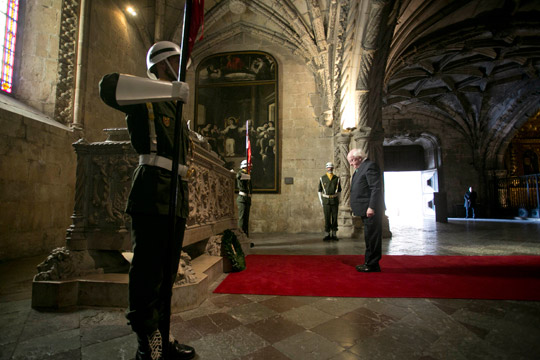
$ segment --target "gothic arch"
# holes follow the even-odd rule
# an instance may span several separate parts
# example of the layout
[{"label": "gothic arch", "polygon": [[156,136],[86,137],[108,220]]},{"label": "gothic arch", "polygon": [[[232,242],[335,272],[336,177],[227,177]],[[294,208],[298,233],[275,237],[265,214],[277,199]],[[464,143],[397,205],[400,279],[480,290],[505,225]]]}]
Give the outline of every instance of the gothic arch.
[{"label": "gothic arch", "polygon": [[[507,124],[504,129],[500,129],[494,135],[486,149],[485,158],[486,170],[501,170],[505,168],[504,161],[505,153],[511,141],[522,126],[532,117],[540,111],[540,107],[537,102],[533,103],[529,103],[529,106],[521,108],[520,110],[514,112],[514,119],[507,122]],[[540,101],[540,93],[536,93],[534,97]]]},{"label": "gothic arch", "polygon": [[441,162],[440,141],[436,136],[425,132],[418,134],[397,134],[390,136],[385,136],[383,146],[410,145],[420,145],[424,150],[424,161],[427,169],[437,169],[441,166]]}]

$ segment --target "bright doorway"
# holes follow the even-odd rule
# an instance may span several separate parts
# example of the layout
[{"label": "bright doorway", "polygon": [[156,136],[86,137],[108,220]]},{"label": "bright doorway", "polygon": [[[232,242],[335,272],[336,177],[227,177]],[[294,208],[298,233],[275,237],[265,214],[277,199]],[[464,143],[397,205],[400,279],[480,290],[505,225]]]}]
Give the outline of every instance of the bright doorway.
[{"label": "bright doorway", "polygon": [[436,184],[436,170],[429,170],[427,171],[412,171],[384,172],[386,215],[390,218],[392,222],[420,223],[427,218],[434,218],[435,214],[433,200]]}]

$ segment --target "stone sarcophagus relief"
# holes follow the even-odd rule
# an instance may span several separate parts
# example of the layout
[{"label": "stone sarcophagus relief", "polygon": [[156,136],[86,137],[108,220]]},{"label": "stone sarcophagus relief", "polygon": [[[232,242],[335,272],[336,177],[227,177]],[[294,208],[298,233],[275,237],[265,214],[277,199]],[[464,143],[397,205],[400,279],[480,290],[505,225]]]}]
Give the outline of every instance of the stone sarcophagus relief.
[{"label": "stone sarcophagus relief", "polygon": [[[73,145],[77,154],[76,191],[72,225],[67,231],[65,247],[55,249],[38,268],[38,274],[34,277],[32,293],[32,307],[37,308],[58,308],[77,305],[127,307],[128,274],[131,245],[130,232],[130,217],[123,212],[130,191],[132,175],[138,163],[138,156],[131,147],[127,129],[107,129],[108,139],[102,142],[89,143],[82,138]],[[189,179],[190,210],[183,246],[197,244],[191,248],[199,249],[210,238],[227,230],[237,228],[234,197],[235,174],[223,167],[223,163],[200,135],[192,132],[192,150],[188,160],[192,173]],[[194,308],[204,301],[210,284],[222,272],[222,257],[203,254],[193,260],[188,253],[183,251],[171,302],[173,312]]]},{"label": "stone sarcophagus relief", "polygon": [[[109,266],[115,267],[113,259],[104,259],[131,249],[130,232],[130,218],[124,211],[131,184],[132,174],[138,163],[138,156],[131,146],[126,128],[106,130],[108,137],[106,141],[90,143],[82,139],[73,144],[77,155],[76,192],[74,210],[72,217],[73,223],[67,231],[66,248],[73,251],[89,251],[96,262],[96,267],[102,267],[107,272],[107,262],[110,261]],[[192,138],[193,150],[188,160],[193,172],[189,180],[189,197],[190,211],[184,241],[184,246],[190,245],[231,228],[236,228],[234,197],[235,174],[223,167],[223,161],[218,158],[216,154],[208,150],[208,144],[194,132]]]}]

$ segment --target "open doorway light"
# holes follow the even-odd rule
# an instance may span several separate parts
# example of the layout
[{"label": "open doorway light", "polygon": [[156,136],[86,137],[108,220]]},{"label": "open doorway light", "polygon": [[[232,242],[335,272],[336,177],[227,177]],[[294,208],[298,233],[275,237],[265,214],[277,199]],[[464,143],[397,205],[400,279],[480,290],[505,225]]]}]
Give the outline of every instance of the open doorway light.
[{"label": "open doorway light", "polygon": [[423,221],[425,212],[424,196],[422,186],[422,171],[402,171],[400,172],[384,172],[386,214],[394,224],[395,222],[406,223],[419,223]]}]

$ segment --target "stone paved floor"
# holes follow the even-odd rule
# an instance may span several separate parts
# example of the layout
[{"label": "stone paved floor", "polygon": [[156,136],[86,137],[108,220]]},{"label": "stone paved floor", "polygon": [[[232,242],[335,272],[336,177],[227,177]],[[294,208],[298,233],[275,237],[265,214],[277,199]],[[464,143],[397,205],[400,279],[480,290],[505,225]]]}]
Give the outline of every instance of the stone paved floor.
[{"label": "stone paved floor", "polygon": [[[210,294],[208,299],[197,309],[173,315],[170,329],[176,337],[196,348],[199,359],[281,360],[328,359],[336,360],[365,359],[540,359],[540,302],[436,299],[333,298]],[[0,264],[0,359],[41,359],[76,360],[133,359],[137,341],[124,320],[124,309],[72,309],[56,312],[40,312],[30,308],[30,286],[35,267],[45,257],[36,257],[19,261]],[[423,223],[392,224],[393,237],[384,241],[384,254],[435,255],[540,255],[540,222],[524,221],[495,222],[488,220],[451,219],[444,224],[427,221]],[[253,254],[363,254],[363,246],[359,240],[343,239],[336,243],[323,243],[320,234],[253,234],[254,245]],[[212,286],[217,286],[224,276]]]}]

